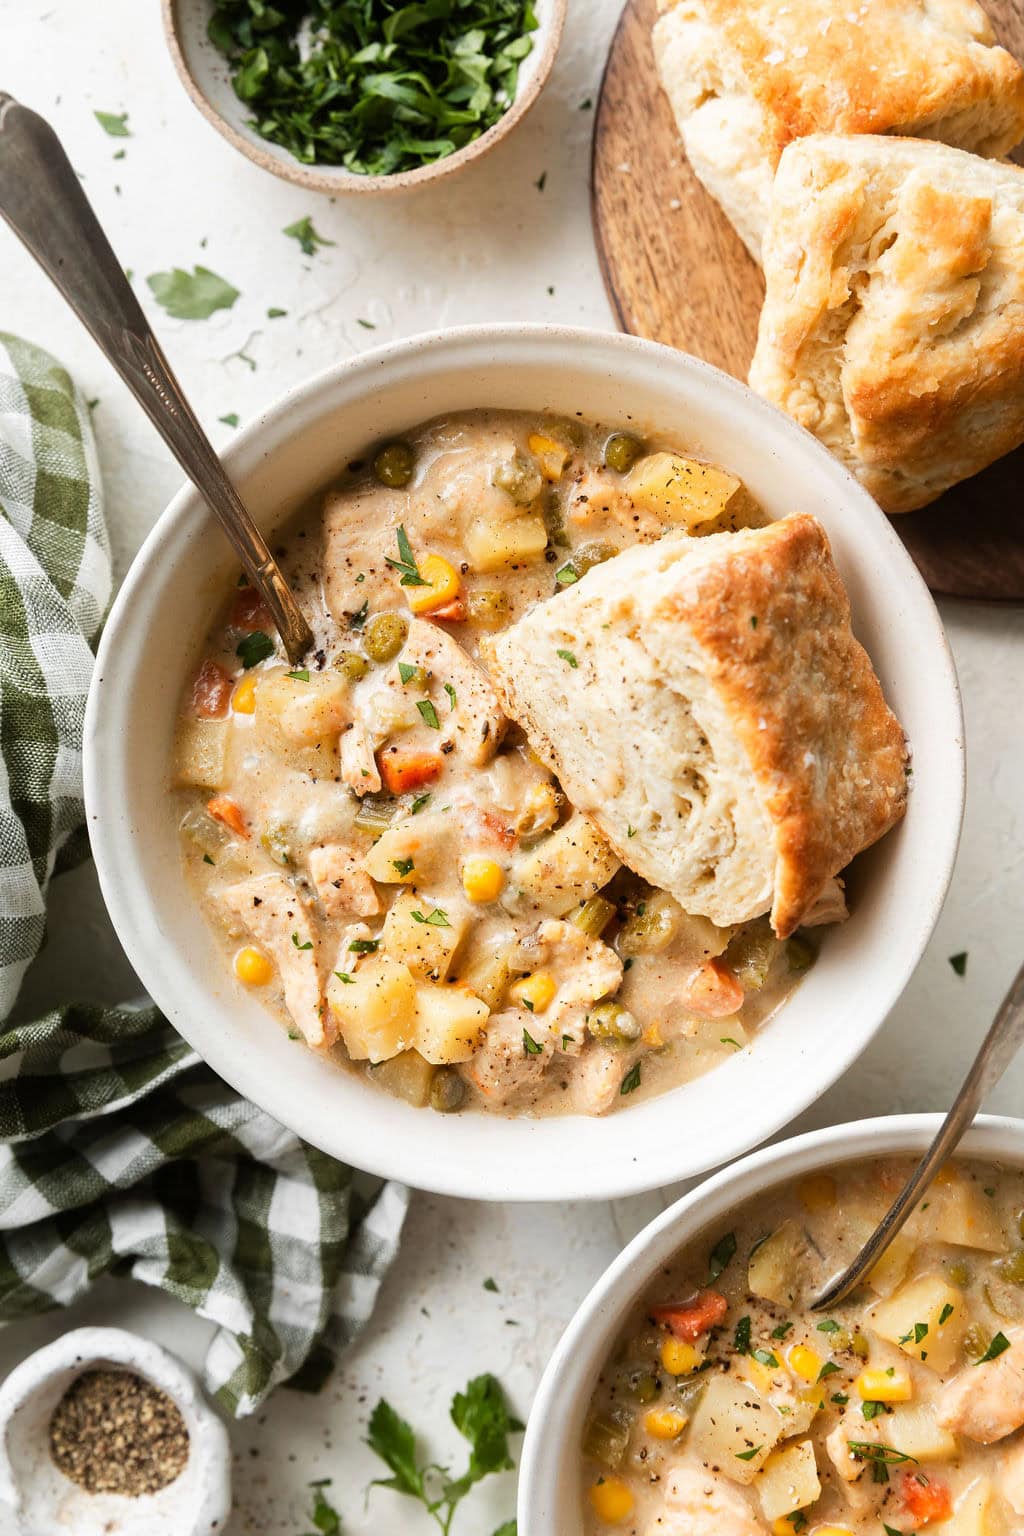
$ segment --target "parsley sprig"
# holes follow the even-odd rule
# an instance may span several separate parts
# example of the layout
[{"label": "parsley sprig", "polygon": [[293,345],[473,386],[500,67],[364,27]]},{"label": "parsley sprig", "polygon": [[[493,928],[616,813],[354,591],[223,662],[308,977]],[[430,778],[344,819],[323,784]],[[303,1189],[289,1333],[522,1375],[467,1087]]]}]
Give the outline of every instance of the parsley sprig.
[{"label": "parsley sprig", "polygon": [[397,532],[397,544],[399,558],[385,557],[386,564],[400,573],[400,586],[428,586],[429,582],[423,578],[419,571],[404,525],[399,525]]}]

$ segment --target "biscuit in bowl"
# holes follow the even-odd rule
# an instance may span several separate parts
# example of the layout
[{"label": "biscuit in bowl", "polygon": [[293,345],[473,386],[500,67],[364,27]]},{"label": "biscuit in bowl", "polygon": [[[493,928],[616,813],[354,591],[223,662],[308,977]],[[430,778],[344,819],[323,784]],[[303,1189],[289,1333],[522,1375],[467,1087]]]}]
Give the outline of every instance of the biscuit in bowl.
[{"label": "biscuit in bowl", "polygon": [[1024,170],[929,141],[877,136],[817,135],[793,143],[784,153],[777,173],[765,249],[766,298],[749,379],[752,387],[818,436],[891,514],[916,509],[1024,442]]},{"label": "biscuit in bowl", "polygon": [[940,7],[921,0],[861,0],[855,5],[837,5],[834,0],[750,0],[659,0],[662,13],[652,33],[655,58],[694,172],[726,213],[755,259],[760,261],[762,239],[768,219],[772,177],[784,148],[793,140],[815,132],[912,135],[942,141],[983,156],[1002,157],[1024,137],[1024,71],[997,42],[987,16],[975,0],[949,0]]}]

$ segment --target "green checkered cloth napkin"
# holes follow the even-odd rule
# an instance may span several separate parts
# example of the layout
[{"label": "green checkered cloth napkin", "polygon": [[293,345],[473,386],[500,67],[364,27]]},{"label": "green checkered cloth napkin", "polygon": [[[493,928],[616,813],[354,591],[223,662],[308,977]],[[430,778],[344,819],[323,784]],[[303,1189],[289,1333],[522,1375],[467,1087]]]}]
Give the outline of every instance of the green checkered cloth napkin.
[{"label": "green checkered cloth napkin", "polygon": [[89,412],[66,372],[47,353],[0,333],[0,1322],[70,1304],[106,1271],[162,1288],[218,1326],[204,1366],[207,1387],[236,1416],[251,1413],[278,1382],[317,1386],[334,1355],[366,1322],[400,1238],[408,1192],[387,1184],[370,1199],[361,1198],[351,1170],[308,1145],[229,1089],[152,1007],[112,1009],[69,1005],[29,1023],[9,1022],[24,971],[44,943],[46,890],[52,874],[84,854],[81,761],[83,717],[95,639],[110,592],[110,562]]}]

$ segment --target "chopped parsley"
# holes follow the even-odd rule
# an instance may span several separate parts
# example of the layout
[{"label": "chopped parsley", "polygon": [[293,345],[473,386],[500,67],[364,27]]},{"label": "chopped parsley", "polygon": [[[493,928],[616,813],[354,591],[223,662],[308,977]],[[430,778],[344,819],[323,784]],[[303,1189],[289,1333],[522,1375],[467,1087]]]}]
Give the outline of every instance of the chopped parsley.
[{"label": "chopped parsley", "polygon": [[900,1452],[893,1447],[882,1444],[849,1440],[849,1451],[855,1459],[871,1462],[873,1481],[877,1483],[889,1483],[889,1466],[907,1463],[917,1464],[917,1458]]},{"label": "chopped parsley", "polygon": [[735,1255],[737,1248],[735,1233],[730,1231],[717,1241],[709,1255],[709,1278],[713,1281],[721,1275]]},{"label": "chopped parsley", "polygon": [[268,319],[287,317],[288,311],[282,308],[272,306],[267,309],[266,313]]},{"label": "chopped parsley", "polygon": [[304,951],[312,950],[313,946],[312,941],[300,942],[299,936],[297,932],[292,932],[291,937],[292,944],[297,950]]},{"label": "chopped parsley", "polygon": [[566,563],[555,572],[555,580],[557,585],[561,587],[567,586],[578,582],[579,577],[571,563]]},{"label": "chopped parsley", "polygon": [[751,1461],[756,1457],[763,1448],[763,1445],[759,1445],[740,1453],[736,1453],[736,1458],[746,1462]]},{"label": "chopped parsley", "polygon": [[436,709],[432,701],[427,699],[417,701],[416,707],[422,718],[429,727],[436,730],[440,730],[440,724]]},{"label": "chopped parsley", "polygon": [[834,1334],[841,1331],[840,1326],[837,1322],[831,1319],[827,1319],[817,1324],[817,1331],[829,1334]]},{"label": "chopped parsley", "polygon": [[411,663],[399,662],[398,667],[401,683],[406,685],[416,677],[420,669]]},{"label": "chopped parsley", "polygon": [[557,649],[556,654],[567,663],[570,667],[574,669],[578,668],[578,660],[574,653],[567,649]]},{"label": "chopped parsley", "polygon": [[779,1362],[776,1356],[772,1352],[762,1349],[757,1349],[752,1352],[752,1358],[762,1365],[774,1369],[779,1368]]},{"label": "chopped parsley", "polygon": [[840,1369],[839,1365],[831,1361],[827,1361],[822,1366],[816,1379],[819,1383],[834,1374],[838,1373]]},{"label": "chopped parsley", "polygon": [[1000,1330],[993,1336],[986,1351],[974,1364],[979,1365],[994,1360],[1011,1347],[1010,1342]]},{"label": "chopped parsley", "polygon": [[369,607],[368,600],[364,600],[360,608],[348,616],[348,627],[353,630],[359,631],[363,629],[368,615],[368,611]]},{"label": "chopped parsley", "polygon": [[444,928],[451,927],[447,914],[442,908],[434,908],[429,914],[425,914],[416,909],[411,912],[413,920],[421,924]]},{"label": "chopped parsley", "polygon": [[215,862],[212,858],[208,853],[204,853],[203,858],[203,862],[210,865],[215,865]]},{"label": "chopped parsley", "polygon": [[219,309],[230,309],[239,297],[239,291],[217,274],[205,267],[196,264],[191,274],[182,268],[150,274],[146,280],[156,302],[173,318],[185,320],[199,320],[207,318]]},{"label": "chopped parsley", "polygon": [[285,236],[295,239],[299,244],[303,253],[311,257],[315,255],[318,246],[332,246],[336,243],[321,236],[315,229],[310,216],[306,216],[281,230]]},{"label": "chopped parsley", "polygon": [[451,708],[454,712],[457,704],[457,696],[455,688],[446,681],[443,685],[444,690],[450,701]]},{"label": "chopped parsley", "polygon": [[[912,1341],[916,1344],[920,1344],[928,1334],[930,1326],[926,1323],[919,1322],[914,1324],[913,1329],[901,1337],[898,1342],[902,1346]],[[945,1317],[941,1316],[940,1323],[945,1321]],[[947,1306],[947,1313],[953,1309]]]},{"label": "chopped parsley", "polygon": [[737,1323],[734,1335],[734,1349],[738,1354],[750,1354],[751,1334],[752,1323],[750,1316],[743,1316]]},{"label": "chopped parsley", "polygon": [[245,671],[274,654],[275,649],[274,641],[263,631],[255,631],[241,638],[236,648],[236,654],[241,660]]},{"label": "chopped parsley", "polygon": [[863,1417],[866,1421],[870,1421],[877,1417],[890,1411],[886,1404],[880,1401],[874,1400],[866,1400],[861,1404],[861,1409]]},{"label": "chopped parsley", "polygon": [[494,1293],[498,1292],[499,1288],[495,1280],[491,1277],[486,1277],[483,1282],[483,1288],[487,1291]]},{"label": "chopped parsley", "polygon": [[793,1327],[793,1322],[785,1321],[772,1330],[771,1337],[777,1340],[784,1340]]},{"label": "chopped parsley", "polygon": [[944,1324],[952,1314],[955,1309],[952,1304],[947,1303],[943,1307],[938,1320],[940,1326]]},{"label": "chopped parsley", "polygon": [[420,573],[404,525],[400,525],[397,531],[398,558],[385,557],[385,563],[400,574],[400,586],[428,586],[429,582],[424,579]]},{"label": "chopped parsley", "polygon": [[117,114],[94,110],[94,116],[99,124],[109,136],[123,138],[132,136],[127,124],[128,112]]},{"label": "chopped parsley", "polygon": [[351,974],[340,971],[335,971],[334,974],[343,984],[355,984],[355,979]]},{"label": "chopped parsley", "polygon": [[543,1053],[543,1046],[534,1040],[524,1026],[523,1033],[523,1049],[525,1055],[538,1055]]},{"label": "chopped parsley", "polygon": [[428,791],[414,798],[411,805],[410,810],[410,815],[417,815],[428,803],[432,797],[432,792]]},{"label": "chopped parsley", "polygon": [[411,873],[414,867],[414,862],[412,858],[400,858],[391,861],[393,867],[400,876],[404,877]]},{"label": "chopped parsley", "polygon": [[966,974],[968,956],[968,952],[963,951],[949,957],[949,963],[957,976],[962,977]]},{"label": "chopped parsley", "polygon": [[353,939],[348,946],[348,952],[359,954],[370,954],[374,953],[378,950],[380,941],[376,939]]},{"label": "chopped parsley", "polygon": [[239,424],[239,418],[238,414],[234,412],[230,412],[218,418],[220,422],[233,428],[237,428]]},{"label": "chopped parsley", "polygon": [[287,678],[302,682],[309,682],[310,676],[308,669],[302,669],[291,671],[286,674]]},{"label": "chopped parsley", "polygon": [[637,1089],[641,1082],[641,1062],[637,1061],[627,1074],[623,1077],[620,1087],[620,1095],[628,1095]]}]

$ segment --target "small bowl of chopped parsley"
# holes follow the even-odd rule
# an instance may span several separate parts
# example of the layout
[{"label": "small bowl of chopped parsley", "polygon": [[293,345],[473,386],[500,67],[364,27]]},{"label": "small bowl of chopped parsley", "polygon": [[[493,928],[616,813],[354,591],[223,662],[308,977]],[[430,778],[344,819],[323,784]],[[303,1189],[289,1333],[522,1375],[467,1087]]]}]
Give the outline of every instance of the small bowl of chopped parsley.
[{"label": "small bowl of chopped parsley", "polygon": [[193,102],[226,139],[258,165],[305,187],[334,193],[395,190],[437,179],[487,152],[525,115],[549,76],[563,28],[568,0],[163,0],[165,31],[177,70]]}]

